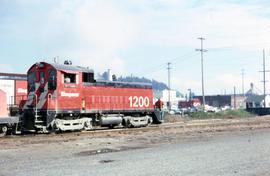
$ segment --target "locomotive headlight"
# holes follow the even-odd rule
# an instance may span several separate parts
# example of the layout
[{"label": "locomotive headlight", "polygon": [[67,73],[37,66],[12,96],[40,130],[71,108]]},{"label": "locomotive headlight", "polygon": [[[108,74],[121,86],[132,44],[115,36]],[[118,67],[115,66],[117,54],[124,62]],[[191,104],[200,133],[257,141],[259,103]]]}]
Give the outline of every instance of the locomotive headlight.
[{"label": "locomotive headlight", "polygon": [[36,69],[39,68],[44,68],[44,64],[42,63],[37,62],[36,65]]}]

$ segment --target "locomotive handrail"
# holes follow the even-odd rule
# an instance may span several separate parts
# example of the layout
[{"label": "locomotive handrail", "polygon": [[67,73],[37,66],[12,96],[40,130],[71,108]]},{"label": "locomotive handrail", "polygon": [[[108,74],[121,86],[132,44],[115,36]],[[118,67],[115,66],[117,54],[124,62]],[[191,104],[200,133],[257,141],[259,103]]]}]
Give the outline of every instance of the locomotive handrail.
[{"label": "locomotive handrail", "polygon": [[35,95],[35,119],[37,122],[37,102],[38,100],[37,99],[38,97],[36,93]]},{"label": "locomotive handrail", "polygon": [[47,107],[49,110],[50,106],[50,101],[52,98],[52,94],[50,93],[48,93],[48,103]]},{"label": "locomotive handrail", "polygon": [[7,105],[11,106],[13,105],[17,105],[21,104],[16,102],[18,101],[27,100],[27,95],[18,95],[14,96],[10,96],[11,100],[10,102],[12,102]]}]

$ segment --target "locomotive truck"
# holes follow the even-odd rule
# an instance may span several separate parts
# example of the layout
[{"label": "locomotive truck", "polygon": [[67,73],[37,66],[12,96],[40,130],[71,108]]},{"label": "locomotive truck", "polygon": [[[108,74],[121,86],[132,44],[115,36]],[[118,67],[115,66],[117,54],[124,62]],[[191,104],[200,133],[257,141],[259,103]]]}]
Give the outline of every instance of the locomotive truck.
[{"label": "locomotive truck", "polygon": [[151,84],[141,83],[131,83],[114,81],[94,80],[94,70],[88,68],[71,65],[69,61],[64,64],[40,62],[31,66],[27,73],[27,100],[22,101],[22,113],[20,117],[21,132],[36,132],[85,130],[89,130],[99,126],[104,126],[112,128],[118,125],[122,125],[125,127],[140,127],[147,126],[152,123],[159,123],[160,112],[153,107],[153,90]]}]

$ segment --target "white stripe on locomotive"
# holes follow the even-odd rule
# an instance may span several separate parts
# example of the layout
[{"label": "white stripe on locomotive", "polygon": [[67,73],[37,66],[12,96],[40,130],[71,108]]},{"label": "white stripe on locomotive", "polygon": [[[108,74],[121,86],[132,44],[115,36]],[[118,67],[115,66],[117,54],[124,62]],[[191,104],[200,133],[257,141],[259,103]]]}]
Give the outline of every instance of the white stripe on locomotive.
[{"label": "white stripe on locomotive", "polygon": [[[29,93],[25,104],[23,108],[24,109],[28,109],[28,106],[32,104],[35,98],[37,90],[39,89],[40,83],[35,83],[35,92],[31,92]],[[35,101],[34,103],[36,103]]]},{"label": "white stripe on locomotive", "polygon": [[38,99],[39,100],[37,106],[36,104],[37,109],[41,109],[44,105],[46,101],[46,99],[48,92],[48,84],[47,82],[44,88],[44,92],[42,92]]}]

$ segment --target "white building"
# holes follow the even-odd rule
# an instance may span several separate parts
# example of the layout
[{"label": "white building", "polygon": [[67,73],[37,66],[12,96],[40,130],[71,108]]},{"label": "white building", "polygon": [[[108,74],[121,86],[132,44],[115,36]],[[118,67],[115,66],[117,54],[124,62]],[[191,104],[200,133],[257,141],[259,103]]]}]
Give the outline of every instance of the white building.
[{"label": "white building", "polygon": [[[154,91],[153,95],[154,97],[154,101],[155,103],[158,99],[159,98],[160,98],[162,102],[163,101],[165,106],[164,109],[169,101],[169,90],[167,89],[166,89],[162,91]],[[177,109],[178,107],[178,101],[182,100],[186,100],[185,99],[184,97],[177,97],[176,95],[176,91],[174,90],[170,90],[170,94],[171,109]]]},{"label": "white building", "polygon": [[265,98],[264,97],[264,95],[252,95],[248,97],[247,97],[246,101],[245,99],[247,108],[257,108],[264,107],[264,101],[265,99],[265,107],[268,108],[270,107],[270,97],[269,95],[265,95]]}]

